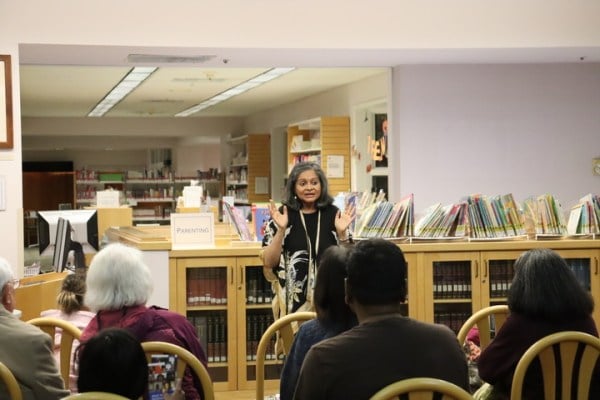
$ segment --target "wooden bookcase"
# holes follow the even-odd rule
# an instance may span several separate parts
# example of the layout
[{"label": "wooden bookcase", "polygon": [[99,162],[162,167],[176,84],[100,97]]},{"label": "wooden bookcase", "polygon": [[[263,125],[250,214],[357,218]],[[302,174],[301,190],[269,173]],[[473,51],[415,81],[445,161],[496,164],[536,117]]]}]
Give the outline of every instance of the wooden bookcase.
[{"label": "wooden bookcase", "polygon": [[242,136],[233,138],[228,140],[228,144],[230,148],[231,159],[227,168],[226,181],[227,195],[233,196],[235,204],[249,204],[257,202],[268,202],[271,196],[269,187],[270,183],[270,171],[271,167],[270,156],[270,134],[250,134]]},{"label": "wooden bookcase", "polygon": [[[273,314],[271,308],[270,285],[264,278],[257,248],[249,249],[240,248],[209,251],[176,251],[171,253],[177,257],[170,260],[170,278],[171,282],[170,299],[170,308],[184,315],[197,327],[199,335],[209,358],[209,369],[216,391],[254,389],[256,348],[264,330],[273,322]],[[282,366],[282,360],[273,360],[266,361],[266,388],[278,388],[278,380]]]},{"label": "wooden bookcase", "polygon": [[[328,178],[329,192],[334,195],[340,192],[350,192],[351,185],[350,170],[350,118],[345,116],[324,117],[317,118],[296,123],[290,124],[287,130],[287,149],[288,173],[295,163],[302,161],[313,161],[321,165]],[[340,158],[343,165],[339,164],[334,168],[333,163],[336,163]],[[342,173],[338,176],[330,176],[338,171]]]},{"label": "wooden bookcase", "polygon": [[[552,248],[564,257],[592,294],[596,303],[600,303],[600,240],[525,240],[511,241],[400,243],[408,265],[408,296],[403,312],[412,318],[424,321],[445,323],[455,330],[474,312],[488,305],[506,304],[506,294],[512,279],[512,267],[515,261],[524,251],[534,248]],[[194,323],[196,317],[211,313],[221,316],[223,321],[227,321],[226,347],[227,362],[215,361],[209,363],[209,370],[214,381],[216,390],[238,390],[255,388],[255,361],[251,359],[256,350],[254,346],[272,319],[271,305],[263,292],[270,290],[262,274],[262,264],[258,256],[260,249],[258,244],[254,247],[228,247],[202,250],[170,251],[169,298],[170,309],[187,316]],[[187,302],[188,298],[195,296],[190,285],[195,275],[220,282],[222,293],[226,293],[227,304],[209,304],[197,305]],[[278,389],[278,380],[283,362],[275,359],[266,361],[266,389]],[[596,308],[593,318],[600,325],[600,309]],[[253,300],[257,291],[263,291],[262,301]],[[222,271],[213,274],[206,272],[199,274],[196,270]]]},{"label": "wooden bookcase", "polygon": [[[508,290],[514,274],[513,267],[515,261],[523,252],[532,248],[551,248],[556,251],[567,261],[582,283],[592,294],[597,304],[600,299],[600,276],[599,271],[600,249],[600,240],[572,240],[530,241],[508,242],[435,243],[419,244],[400,244],[406,255],[415,254],[421,261],[417,262],[420,275],[415,289],[419,291],[418,298],[424,301],[417,313],[410,315],[422,321],[444,323],[457,331],[465,320],[474,312],[489,305],[506,304]],[[600,323],[600,310],[595,310],[593,316],[597,324]]]}]

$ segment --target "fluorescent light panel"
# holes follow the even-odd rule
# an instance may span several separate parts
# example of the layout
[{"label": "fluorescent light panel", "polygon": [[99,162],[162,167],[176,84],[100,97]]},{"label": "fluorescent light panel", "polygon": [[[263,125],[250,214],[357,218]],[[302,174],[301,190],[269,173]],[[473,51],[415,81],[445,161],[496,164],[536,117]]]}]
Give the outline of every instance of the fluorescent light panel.
[{"label": "fluorescent light panel", "polygon": [[288,73],[294,70],[294,67],[285,68],[273,68],[255,77],[243,82],[238,85],[228,89],[187,109],[175,114],[176,117],[186,117],[224,101],[230,98],[238,95],[272,80],[280,76]]},{"label": "fluorescent light panel", "polygon": [[100,117],[104,115],[152,74],[158,67],[134,67],[129,72],[93,109],[88,115],[90,117]]}]

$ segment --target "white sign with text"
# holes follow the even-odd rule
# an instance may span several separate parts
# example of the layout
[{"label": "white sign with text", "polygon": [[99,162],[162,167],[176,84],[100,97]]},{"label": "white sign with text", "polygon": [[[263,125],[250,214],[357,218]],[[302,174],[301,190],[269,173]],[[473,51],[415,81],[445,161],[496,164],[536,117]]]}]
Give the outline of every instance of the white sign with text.
[{"label": "white sign with text", "polygon": [[172,250],[198,249],[206,248],[215,246],[214,213],[173,213],[171,216],[171,228]]}]

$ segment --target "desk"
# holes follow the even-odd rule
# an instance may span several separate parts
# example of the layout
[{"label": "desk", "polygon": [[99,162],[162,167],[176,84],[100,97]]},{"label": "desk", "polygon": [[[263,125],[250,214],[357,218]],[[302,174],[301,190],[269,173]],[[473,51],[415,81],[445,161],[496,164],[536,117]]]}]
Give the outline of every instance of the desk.
[{"label": "desk", "polygon": [[49,273],[21,278],[19,287],[15,289],[16,303],[16,308],[22,311],[22,315],[21,319],[24,321],[40,316],[41,311],[49,309],[57,308],[56,298],[62,286],[62,282],[67,274],[67,272],[60,273],[53,272]]}]

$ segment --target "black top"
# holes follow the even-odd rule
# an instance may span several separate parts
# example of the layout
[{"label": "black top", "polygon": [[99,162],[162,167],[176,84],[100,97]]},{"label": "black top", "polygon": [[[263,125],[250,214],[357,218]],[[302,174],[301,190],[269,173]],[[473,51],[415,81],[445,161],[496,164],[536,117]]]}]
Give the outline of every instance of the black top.
[{"label": "black top", "polygon": [[[285,298],[286,310],[283,314],[294,312],[306,302],[308,284],[309,259],[307,233],[310,240],[312,252],[312,260],[317,260],[327,247],[339,244],[335,227],[335,218],[338,211],[337,206],[329,205],[316,212],[304,215],[306,231],[302,223],[299,211],[288,208],[288,224],[284,238],[279,265],[273,268],[273,272],[278,278]],[[270,219],[263,240],[263,246],[269,245],[278,229],[276,223]],[[316,236],[320,213],[320,231],[319,246],[316,250]],[[311,282],[311,291],[315,282]]]}]

